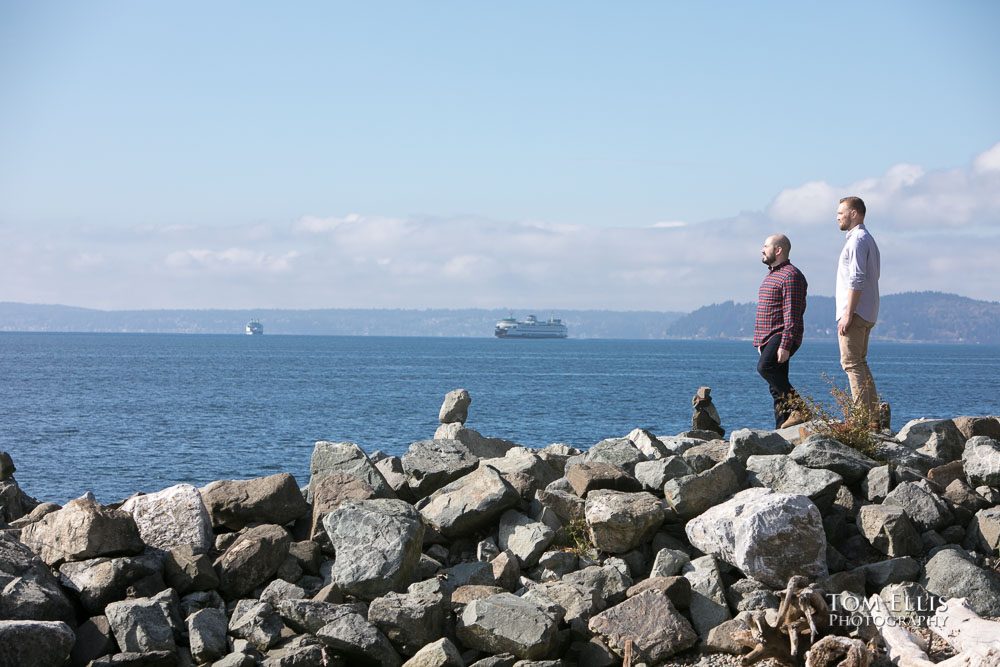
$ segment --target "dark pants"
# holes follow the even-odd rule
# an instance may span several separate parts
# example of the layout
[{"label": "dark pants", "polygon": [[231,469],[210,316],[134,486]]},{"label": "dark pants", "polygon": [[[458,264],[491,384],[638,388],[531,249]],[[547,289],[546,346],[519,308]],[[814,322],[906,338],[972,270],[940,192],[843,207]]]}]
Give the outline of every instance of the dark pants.
[{"label": "dark pants", "polygon": [[[789,416],[792,410],[787,406],[787,401],[797,395],[789,380],[789,362],[778,363],[777,354],[781,340],[781,335],[771,337],[760,349],[760,356],[757,367],[757,371],[767,382],[774,404],[775,427],[778,428]],[[789,350],[790,358],[797,351],[798,345]]]}]

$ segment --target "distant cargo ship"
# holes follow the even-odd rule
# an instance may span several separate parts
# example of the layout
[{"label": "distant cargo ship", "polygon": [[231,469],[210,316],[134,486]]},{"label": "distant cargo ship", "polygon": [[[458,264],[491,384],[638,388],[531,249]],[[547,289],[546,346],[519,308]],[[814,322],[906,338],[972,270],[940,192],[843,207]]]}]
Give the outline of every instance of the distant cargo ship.
[{"label": "distant cargo ship", "polygon": [[263,325],[257,320],[252,320],[247,323],[245,327],[245,331],[246,335],[262,335],[264,332]]},{"label": "distant cargo ship", "polygon": [[505,318],[498,321],[495,328],[495,336],[499,338],[530,338],[534,339],[557,338],[567,338],[568,334],[567,326],[558,318],[551,318],[545,322],[539,322],[535,315],[529,315],[525,321],[519,321],[512,317]]}]

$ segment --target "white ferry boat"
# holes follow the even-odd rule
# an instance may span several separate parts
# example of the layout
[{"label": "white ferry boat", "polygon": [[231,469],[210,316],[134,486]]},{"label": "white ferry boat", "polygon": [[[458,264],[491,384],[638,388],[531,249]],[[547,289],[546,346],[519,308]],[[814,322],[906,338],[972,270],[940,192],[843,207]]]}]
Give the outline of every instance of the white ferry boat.
[{"label": "white ferry boat", "polygon": [[538,321],[535,315],[529,315],[525,321],[517,321],[513,316],[499,320],[496,324],[495,331],[495,336],[499,338],[530,338],[534,339],[553,338],[567,338],[568,334],[567,326],[559,318],[551,318],[545,322]]},{"label": "white ferry boat", "polygon": [[245,331],[246,335],[261,335],[264,333],[263,326],[259,321],[254,319],[248,322],[245,327]]}]

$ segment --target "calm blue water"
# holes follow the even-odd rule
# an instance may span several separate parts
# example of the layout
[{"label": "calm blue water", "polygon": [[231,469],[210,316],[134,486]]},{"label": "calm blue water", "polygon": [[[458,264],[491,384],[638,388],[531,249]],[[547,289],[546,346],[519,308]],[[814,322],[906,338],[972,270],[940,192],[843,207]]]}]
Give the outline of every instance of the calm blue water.
[{"label": "calm blue water", "polygon": [[[181,481],[200,485],[216,479],[243,478],[288,471],[305,484],[313,443],[320,439],[354,441],[367,450],[401,454],[412,441],[433,437],[442,398],[451,388],[466,387],[473,396],[468,427],[537,448],[556,441],[586,448],[606,437],[622,436],[638,425],[659,434],[674,434],[690,427],[690,397],[699,385],[709,384],[727,432],[741,427],[770,428],[770,397],[755,371],[756,351],[746,342],[573,340],[525,341],[491,339],[5,333],[0,335],[0,449],[12,453],[22,489],[38,498],[62,503],[91,489],[103,503],[119,500],[137,491],[152,492]],[[1000,347],[889,344],[875,341],[869,356],[880,392],[893,404],[893,426],[898,429],[910,418],[1000,413]],[[821,399],[830,396],[824,374],[845,385],[835,343],[808,342],[793,359],[792,380],[799,390]]]}]

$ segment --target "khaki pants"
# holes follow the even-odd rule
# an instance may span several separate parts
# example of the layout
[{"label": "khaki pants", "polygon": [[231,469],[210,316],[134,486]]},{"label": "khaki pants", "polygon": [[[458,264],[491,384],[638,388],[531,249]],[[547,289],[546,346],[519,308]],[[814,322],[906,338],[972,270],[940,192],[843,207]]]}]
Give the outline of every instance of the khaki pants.
[{"label": "khaki pants", "polygon": [[868,321],[855,314],[846,334],[838,336],[839,342],[841,365],[849,380],[852,397],[856,405],[865,407],[871,419],[878,420],[878,397],[874,381],[866,360],[870,333],[874,323]]}]

